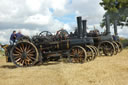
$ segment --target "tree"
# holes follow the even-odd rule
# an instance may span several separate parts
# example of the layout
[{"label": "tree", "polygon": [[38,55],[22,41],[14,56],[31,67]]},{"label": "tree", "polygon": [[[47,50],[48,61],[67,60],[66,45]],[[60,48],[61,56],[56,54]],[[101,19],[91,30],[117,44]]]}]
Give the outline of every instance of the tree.
[{"label": "tree", "polygon": [[[114,20],[118,20],[118,25],[120,25],[124,26],[124,25],[128,26],[128,0],[102,0],[102,2],[100,2],[100,4],[104,9],[106,11],[104,15],[105,16],[105,15],[109,15],[110,17],[110,23],[113,24],[114,22]],[[103,19],[101,23],[101,27],[104,27],[105,23],[105,18],[104,16]]]}]

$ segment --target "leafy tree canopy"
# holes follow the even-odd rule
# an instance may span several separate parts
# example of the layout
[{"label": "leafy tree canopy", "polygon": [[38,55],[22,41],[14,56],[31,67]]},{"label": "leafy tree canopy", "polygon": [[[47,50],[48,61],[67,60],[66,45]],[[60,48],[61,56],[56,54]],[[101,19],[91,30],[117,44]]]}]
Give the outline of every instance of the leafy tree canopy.
[{"label": "leafy tree canopy", "polygon": [[[110,23],[113,24],[115,19],[118,20],[118,25],[120,25],[124,26],[124,25],[128,26],[128,0],[102,0],[102,2],[100,2],[100,4],[104,9],[105,10],[107,11],[105,12],[104,16],[107,15],[111,16],[110,17]],[[101,24],[101,27],[104,27],[105,23],[105,17],[104,17]]]}]

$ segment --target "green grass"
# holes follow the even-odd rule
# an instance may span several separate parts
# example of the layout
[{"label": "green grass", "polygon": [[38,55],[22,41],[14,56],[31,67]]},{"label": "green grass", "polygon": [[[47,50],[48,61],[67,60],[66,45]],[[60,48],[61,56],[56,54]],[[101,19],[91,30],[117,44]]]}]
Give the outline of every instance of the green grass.
[{"label": "green grass", "polygon": [[125,40],[121,40],[121,43],[128,43],[128,39],[123,39]]},{"label": "green grass", "polygon": [[128,49],[128,39],[122,39],[124,40],[120,40],[123,45],[124,48]]},{"label": "green grass", "polygon": [[124,48],[127,49],[128,49],[128,45],[127,47]]}]

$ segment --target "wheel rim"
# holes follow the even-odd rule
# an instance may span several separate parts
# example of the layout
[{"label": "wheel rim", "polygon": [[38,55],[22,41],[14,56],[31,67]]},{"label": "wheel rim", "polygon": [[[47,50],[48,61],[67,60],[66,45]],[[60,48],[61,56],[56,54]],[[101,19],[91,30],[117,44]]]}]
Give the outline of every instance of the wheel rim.
[{"label": "wheel rim", "polygon": [[93,46],[95,48],[97,55],[98,57],[99,55],[99,51],[97,47]]},{"label": "wheel rim", "polygon": [[87,57],[86,60],[87,62],[90,61],[94,60],[95,56],[93,50],[90,46],[85,46],[85,49],[87,53]]},{"label": "wheel rim", "polygon": [[115,48],[115,50],[114,55],[115,55],[119,52],[119,48],[118,44],[114,41],[112,42]]},{"label": "wheel rim", "polygon": [[115,42],[117,43],[119,47],[119,52],[118,50],[119,54],[123,49],[122,43],[120,42]]},{"label": "wheel rim", "polygon": [[31,42],[30,38],[28,36],[24,36],[20,38],[19,38],[16,43],[28,41],[29,42]]},{"label": "wheel rim", "polygon": [[80,46],[76,46],[72,48],[71,47],[70,54],[70,62],[75,63],[84,63],[84,62],[86,58],[86,52],[84,48]]},{"label": "wheel rim", "polygon": [[92,49],[94,53],[94,59],[95,59],[97,55],[98,57],[98,52],[96,47],[94,46],[90,46]]},{"label": "wheel rim", "polygon": [[[107,41],[106,42],[102,42],[98,47],[99,51],[100,51],[100,55],[104,54],[104,55],[108,56],[112,56],[113,55],[115,51],[115,47],[114,46],[111,42]],[[102,51],[102,52],[101,53],[101,51]]]},{"label": "wheel rim", "polygon": [[13,62],[16,66],[21,67],[31,66],[35,64],[38,58],[37,59],[38,55],[38,52],[36,47],[34,47],[36,46],[29,42],[21,42],[17,44],[13,47],[13,48],[11,52],[11,57]]}]

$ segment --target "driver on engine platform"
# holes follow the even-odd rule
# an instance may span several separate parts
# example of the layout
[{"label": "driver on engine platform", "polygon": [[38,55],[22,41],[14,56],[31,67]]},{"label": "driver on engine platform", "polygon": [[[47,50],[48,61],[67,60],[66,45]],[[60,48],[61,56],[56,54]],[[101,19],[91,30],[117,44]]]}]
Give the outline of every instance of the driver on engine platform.
[{"label": "driver on engine platform", "polygon": [[10,37],[10,45],[13,45],[16,41],[16,31],[14,30]]}]

